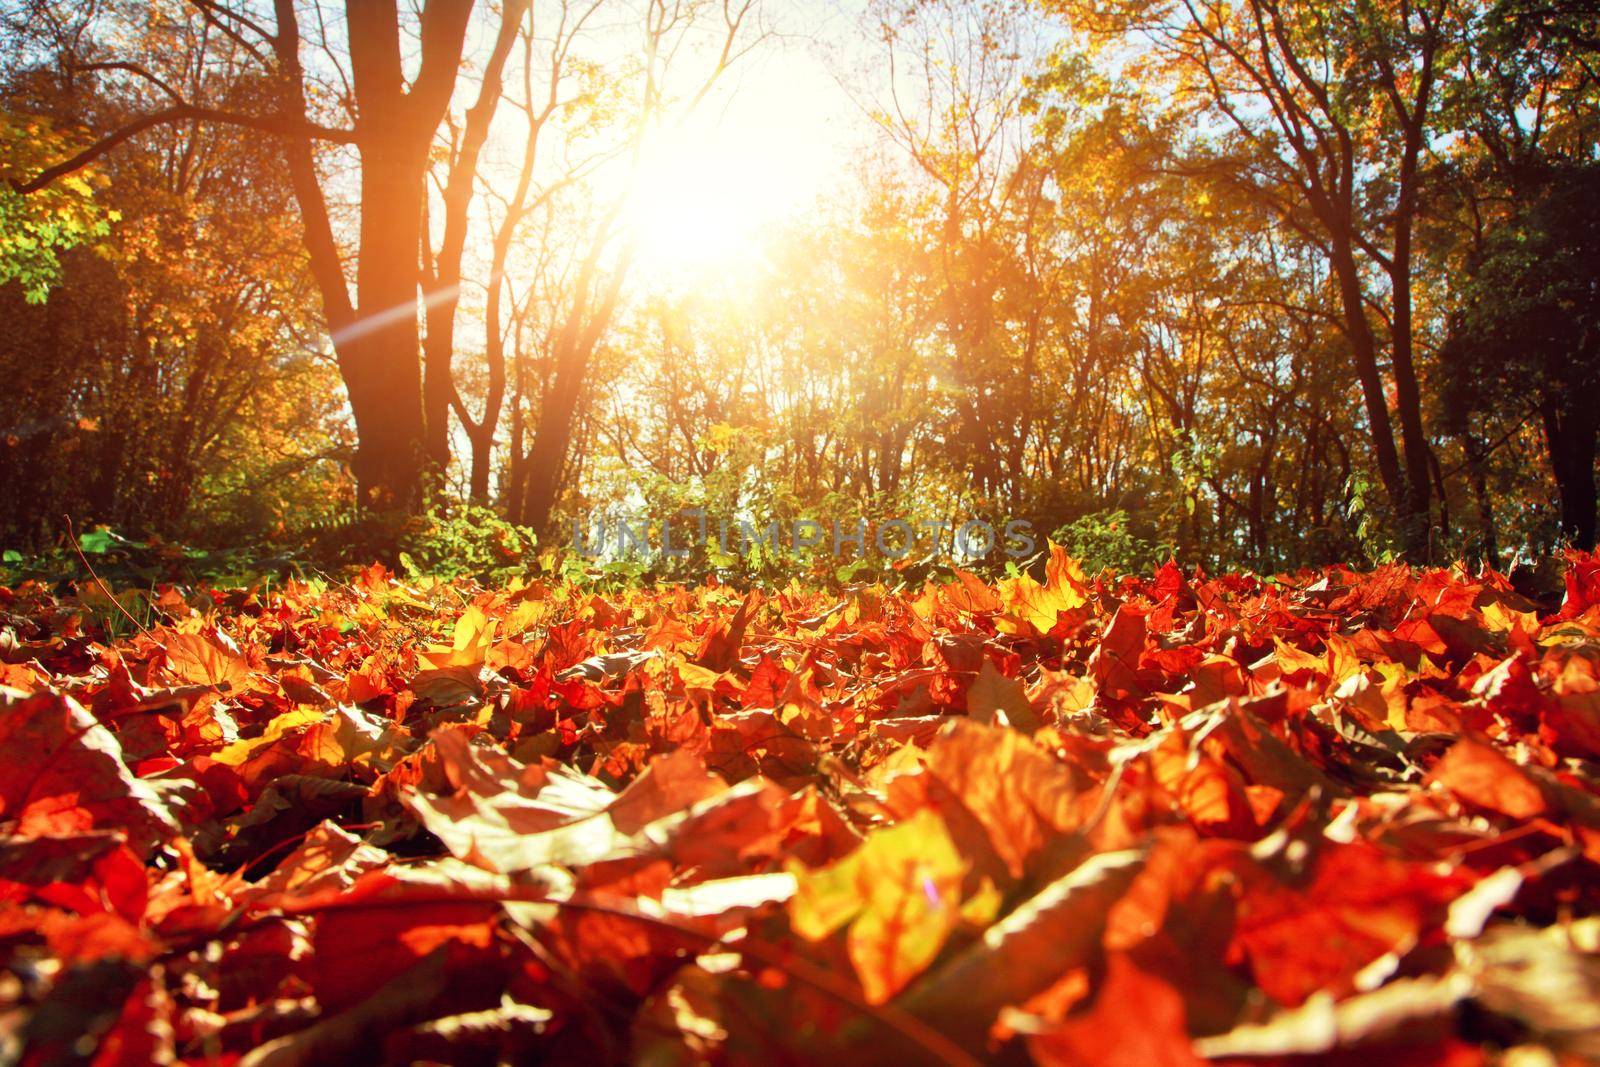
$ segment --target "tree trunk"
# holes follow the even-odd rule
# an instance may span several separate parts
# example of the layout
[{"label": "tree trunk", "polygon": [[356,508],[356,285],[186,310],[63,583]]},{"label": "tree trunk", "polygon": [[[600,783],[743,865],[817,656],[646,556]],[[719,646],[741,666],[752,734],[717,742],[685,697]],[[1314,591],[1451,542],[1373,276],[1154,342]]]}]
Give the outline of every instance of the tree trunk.
[{"label": "tree trunk", "polygon": [[1492,568],[1498,570],[1500,565],[1492,498],[1489,492],[1487,478],[1487,466],[1488,452],[1484,442],[1476,433],[1469,430],[1461,438],[1466,461],[1467,472],[1478,520],[1480,545],[1479,550],[1484,561]]},{"label": "tree trunk", "polygon": [[1427,552],[1432,498],[1430,468],[1430,452],[1423,421],[1419,388],[1414,362],[1412,266],[1413,231],[1417,209],[1417,166],[1425,132],[1424,127],[1432,82],[1433,53],[1428,50],[1413,113],[1405,114],[1397,94],[1394,103],[1405,126],[1405,141],[1401,163],[1398,196],[1393,223],[1393,251],[1389,271],[1391,286],[1391,336],[1397,412],[1401,427],[1407,479],[1406,536],[1408,544]]},{"label": "tree trunk", "polygon": [[531,444],[523,469],[518,520],[520,524],[531,527],[542,539],[548,534],[571,441],[582,384],[588,361],[586,352],[570,350],[560,356],[552,388],[542,397]]},{"label": "tree trunk", "polygon": [[1378,365],[1376,340],[1368,320],[1358,269],[1347,232],[1340,234],[1337,227],[1331,227],[1332,264],[1339,288],[1347,337],[1357,378],[1361,386],[1374,456],[1387,497],[1405,525],[1409,526],[1410,499],[1402,473],[1381,372]]},{"label": "tree trunk", "polygon": [[[404,74],[396,0],[346,0],[345,9],[361,170],[356,295],[352,303],[309,138],[285,138],[286,162],[302,217],[311,271],[317,284],[358,435],[353,467],[362,506],[381,510],[419,506],[426,449],[418,316],[422,215],[429,144],[448,106],[460,64],[473,0],[426,0],[421,9],[418,72],[408,87]],[[274,38],[284,113],[303,116],[306,111],[306,77],[299,59],[300,35],[294,0],[274,0],[278,32]]]},{"label": "tree trunk", "polygon": [[[462,263],[470,223],[469,212],[480,158],[501,99],[503,73],[530,0],[505,0],[495,43],[482,77],[476,102],[467,113],[458,150],[451,162],[443,194],[444,220],[442,242],[429,279],[434,290],[427,294],[423,394],[427,458],[441,471],[450,460],[449,429],[450,411],[458,393],[453,382],[454,328],[462,276]],[[491,290],[498,289],[504,256],[498,256],[487,284]],[[474,465],[477,461],[477,432],[468,424],[468,436],[474,443]],[[515,204],[508,214],[507,226],[514,226]],[[475,500],[486,495],[486,473],[483,493],[473,489]],[[494,419],[490,418],[489,432],[491,439]],[[465,412],[459,412],[464,422],[468,422]]]},{"label": "tree trunk", "polygon": [[1597,498],[1594,470],[1600,429],[1600,415],[1588,409],[1582,411],[1560,410],[1547,402],[1542,412],[1553,473],[1557,484],[1560,506],[1562,535],[1576,548],[1592,550],[1596,544]]},{"label": "tree trunk", "polygon": [[518,522],[533,528],[542,539],[551,532],[551,521],[567,464],[575,421],[593,353],[611,322],[632,257],[632,246],[625,248],[603,282],[601,261],[615,213],[599,231],[577,275],[575,290],[577,295],[557,337],[552,355],[553,371],[542,396],[530,448],[521,474],[526,479],[519,495]]},{"label": "tree trunk", "polygon": [[361,146],[362,160],[360,242],[356,301],[358,321],[334,339],[358,434],[358,445],[353,466],[364,504],[378,510],[407,509],[419,503],[425,451],[418,321],[418,258],[426,151],[424,143],[385,131],[371,131]]},{"label": "tree trunk", "polygon": [[[463,410],[457,410],[467,431],[471,449],[469,491],[473,502],[486,505],[489,501],[489,482],[494,441],[506,393],[505,340],[500,321],[501,283],[499,272],[503,269],[504,257],[497,248],[486,311],[486,361],[488,365],[488,385],[482,418],[474,423]],[[518,324],[514,321],[511,328],[518,329]]]}]

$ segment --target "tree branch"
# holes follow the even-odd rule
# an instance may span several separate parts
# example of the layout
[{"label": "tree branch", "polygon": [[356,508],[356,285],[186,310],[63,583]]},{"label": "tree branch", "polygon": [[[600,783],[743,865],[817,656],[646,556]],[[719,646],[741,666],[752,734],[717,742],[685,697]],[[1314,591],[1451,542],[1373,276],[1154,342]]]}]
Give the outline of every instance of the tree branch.
[{"label": "tree branch", "polygon": [[276,116],[251,116],[179,102],[170,107],[138,118],[108,134],[75,155],[43,170],[26,182],[12,182],[14,190],[27,195],[44,188],[60,178],[90,165],[117,147],[146,130],[171,123],[196,120],[243,127],[286,137],[301,136],[344,144],[354,143],[354,132],[329,128],[306,122],[299,122]]}]

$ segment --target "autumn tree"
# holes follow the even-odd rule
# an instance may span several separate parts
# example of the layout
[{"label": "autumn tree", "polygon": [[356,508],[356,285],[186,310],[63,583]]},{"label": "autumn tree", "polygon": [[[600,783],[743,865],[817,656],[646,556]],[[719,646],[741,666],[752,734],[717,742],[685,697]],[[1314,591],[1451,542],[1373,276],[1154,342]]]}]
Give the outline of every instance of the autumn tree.
[{"label": "autumn tree", "polygon": [[[23,193],[35,192],[95,161],[149,130],[176,124],[210,123],[241,127],[270,135],[278,146],[298,207],[307,262],[317,288],[360,442],[351,463],[365,504],[378,509],[416,505],[423,489],[426,443],[418,324],[421,230],[429,149],[457,86],[473,0],[425,0],[412,23],[392,0],[350,0],[342,6],[341,38],[347,46],[347,64],[338,61],[322,5],[273,0],[270,22],[250,5],[194,0],[187,4],[161,4],[151,24],[200,22],[207,32],[230,39],[251,64],[257,90],[240,94],[238,79],[207,77],[178,82],[163,76],[162,40],[146,38],[128,54],[117,33],[96,34],[95,22],[62,15],[51,0],[35,0],[40,24],[79,28],[52,41],[61,66],[111,79],[141,104],[80,152],[46,167],[16,186]],[[356,156],[359,198],[353,249],[346,250],[328,201],[325,146],[348,146]],[[312,14],[319,39],[308,43],[302,31],[303,14]],[[326,77],[340,79],[342,89],[331,104],[322,89]],[[405,35],[415,33],[415,70],[408,74]]]},{"label": "autumn tree", "polygon": [[[324,517],[349,499],[337,467],[347,454],[338,435],[337,376],[318,355],[314,290],[303,272],[291,188],[277,164],[275,144],[235,125],[164,122],[96,162],[25,198],[6,190],[0,199],[29,211],[49,209],[52,228],[82,235],[97,225],[102,235],[45,263],[51,230],[35,232],[28,276],[0,291],[9,328],[0,340],[0,371],[12,387],[0,460],[8,535],[41,540],[69,514],[79,526],[106,521],[130,532],[180,533],[248,521],[256,529],[282,522],[291,506],[301,521]],[[74,70],[15,65],[5,71],[8,99],[31,115],[26,174],[72,151],[73,141],[51,132],[86,114],[115,124],[140,105],[103,80]],[[165,41],[166,74],[180,84],[195,85],[245,62],[237,45],[196,20],[163,25],[152,31]],[[32,29],[12,22],[5,30],[14,43]]]},{"label": "autumn tree", "polygon": [[1173,3],[1115,5],[1103,11],[1066,3],[1059,9],[1098,34],[1127,35],[1140,41],[1142,76],[1169,86],[1196,129],[1213,118],[1227,134],[1197,145],[1190,172],[1247,191],[1275,209],[1287,230],[1321,246],[1337,284],[1352,373],[1362,392],[1373,460],[1412,553],[1426,550],[1434,481],[1416,349],[1414,311],[1415,235],[1422,206],[1423,162],[1429,138],[1437,133],[1438,91],[1452,20],[1459,16],[1451,0],[1337,5],[1283,4],[1273,0],[1179,0]]},{"label": "autumn tree", "polygon": [[[888,82],[880,98],[862,102],[926,184],[931,199],[926,240],[936,255],[943,335],[950,354],[948,372],[956,408],[945,450],[967,473],[976,496],[1014,505],[1020,499],[1020,456],[1006,443],[1027,440],[1034,406],[1029,380],[1040,337],[1037,317],[1049,300],[1048,283],[1029,254],[1030,231],[1045,193],[1040,172],[1028,157],[1028,121],[1022,110],[1027,75],[1042,56],[1043,43],[1022,4],[975,5],[951,1],[908,8],[886,4],[871,8],[872,31],[882,39]],[[1011,289],[1011,310],[1023,319],[1012,323],[1001,309],[1002,289]],[[1014,350],[1021,355],[1021,377],[1010,362]]]},{"label": "autumn tree", "polygon": [[1560,503],[1561,534],[1581,541],[1592,537],[1590,505],[1583,503],[1591,475],[1586,412],[1567,399],[1565,383],[1584,380],[1581,334],[1572,333],[1590,312],[1580,285],[1588,270],[1584,247],[1590,225],[1580,204],[1600,140],[1600,77],[1596,68],[1595,15],[1579,8],[1508,1],[1476,7],[1457,40],[1460,59],[1442,90],[1450,124],[1464,132],[1446,157],[1444,211],[1431,238],[1433,252],[1456,282],[1447,327],[1443,405],[1446,426],[1460,442],[1463,468],[1471,486],[1479,550],[1491,562],[1499,558],[1500,516],[1513,510],[1495,501],[1532,457],[1514,453],[1525,427],[1538,424]]}]

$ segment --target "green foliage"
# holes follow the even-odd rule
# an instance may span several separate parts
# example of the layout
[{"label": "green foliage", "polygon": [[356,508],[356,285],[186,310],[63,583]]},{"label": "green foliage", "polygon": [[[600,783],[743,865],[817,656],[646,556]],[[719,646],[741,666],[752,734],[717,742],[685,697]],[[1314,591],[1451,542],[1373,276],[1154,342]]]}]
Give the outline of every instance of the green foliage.
[{"label": "green foliage", "polygon": [[[258,542],[243,542],[219,548],[196,547],[154,536],[138,540],[104,525],[76,531],[75,536],[62,529],[53,544],[33,551],[7,549],[0,556],[0,585],[11,587],[28,580],[95,588],[93,595],[103,597],[97,586],[101,580],[136,618],[148,605],[136,606],[140,599],[164,584],[250,584],[291,575],[309,575],[322,568],[303,552],[286,552]],[[119,610],[109,623],[114,628],[127,622]],[[108,600],[103,606],[110,611],[117,610]]]},{"label": "green foliage", "polygon": [[1382,496],[1382,490],[1365,472],[1352,473],[1346,484],[1346,516],[1351,525],[1356,539],[1366,559],[1374,563],[1387,563],[1400,555],[1400,541],[1394,529],[1391,512]]},{"label": "green foliage", "polygon": [[104,182],[90,170],[71,174],[29,195],[18,192],[14,184],[31,178],[44,166],[67,155],[66,141],[42,119],[24,118],[0,112],[0,285],[17,281],[30,304],[43,303],[53,285],[59,282],[62,275],[59,252],[106,237],[119,215],[95,201],[96,185]]},{"label": "green foliage", "polygon": [[1175,553],[1171,541],[1136,533],[1127,510],[1115,509],[1094,512],[1080,517],[1058,528],[1052,535],[1052,540],[1061,545],[1082,564],[1089,574],[1108,569],[1129,574],[1148,573]]},{"label": "green foliage", "polygon": [[1462,289],[1464,298],[1446,354],[1454,373],[1445,383],[1445,398],[1452,415],[1475,400],[1470,390],[1494,385],[1513,394],[1547,391],[1560,401],[1590,396],[1600,380],[1600,222],[1594,211],[1595,197],[1600,195],[1600,167],[1586,166],[1551,175],[1536,198],[1520,207],[1516,215],[1490,234],[1486,250]]},{"label": "green foliage", "polygon": [[430,575],[443,578],[476,577],[484,580],[527,571],[533,564],[538,541],[533,531],[509,522],[491,508],[440,500],[405,530],[397,557],[401,568],[411,576]]}]

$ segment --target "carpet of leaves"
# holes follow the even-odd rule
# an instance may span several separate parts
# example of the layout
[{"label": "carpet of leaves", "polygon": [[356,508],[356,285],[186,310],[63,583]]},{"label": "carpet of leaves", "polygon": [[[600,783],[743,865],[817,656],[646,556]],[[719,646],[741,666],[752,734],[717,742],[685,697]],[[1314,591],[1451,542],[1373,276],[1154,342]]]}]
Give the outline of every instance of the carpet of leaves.
[{"label": "carpet of leaves", "polygon": [[1209,578],[1168,565],[1150,577],[1087,577],[1058,549],[1044,574],[987,584],[972,576],[899,593],[881,587],[743,594],[714,584],[601,594],[571,586],[400,582],[377,566],[353,579],[245,590],[157,589],[139,621],[102,585],[0,588],[0,1062],[29,1063],[976,1063],[1187,1065],[1207,1062],[1578,1063],[1600,1054],[1600,561],[1568,556],[1563,594],[1535,602],[1494,573],[1408,568]]}]

